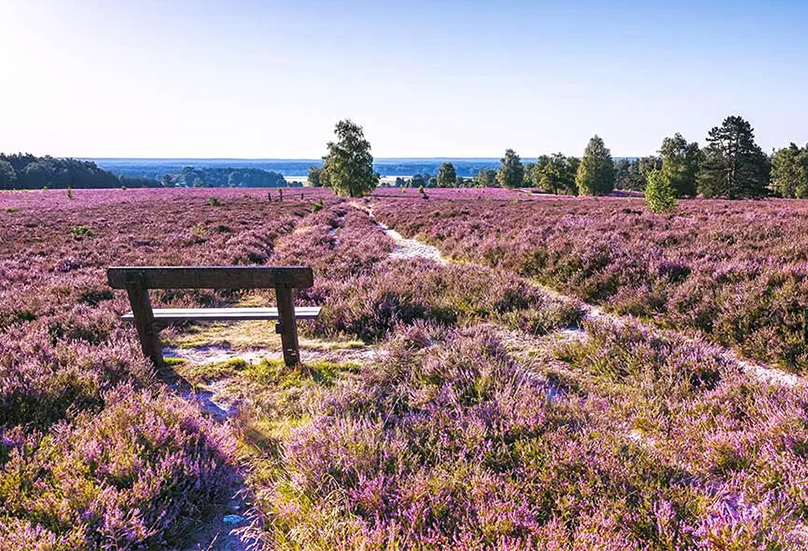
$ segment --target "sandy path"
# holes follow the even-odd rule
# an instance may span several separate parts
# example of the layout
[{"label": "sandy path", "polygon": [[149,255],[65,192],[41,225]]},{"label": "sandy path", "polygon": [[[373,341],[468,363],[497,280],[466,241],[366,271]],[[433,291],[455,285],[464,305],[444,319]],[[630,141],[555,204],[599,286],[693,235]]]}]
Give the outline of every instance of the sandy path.
[{"label": "sandy path", "polygon": [[[806,385],[806,380],[801,376],[775,367],[741,358],[735,351],[707,341],[675,331],[673,332],[689,343],[703,345],[719,351],[720,355],[725,359],[736,364],[747,373],[761,381],[790,387],[800,385]],[[396,248],[390,256],[392,258],[412,258],[416,257],[427,258],[445,263],[449,262],[437,248],[417,240],[404,238],[401,234],[376,220],[371,208],[351,202],[351,205],[364,211],[396,242]],[[650,331],[657,331],[658,329],[636,318],[629,316],[622,316],[605,312],[599,306],[584,302],[533,281],[527,280],[550,295],[557,298],[578,301],[585,313],[585,319],[594,320],[606,320],[613,323],[622,324],[631,323]],[[397,250],[406,251],[397,254]]]},{"label": "sandy path", "polygon": [[442,254],[439,249],[433,246],[414,239],[408,239],[403,237],[400,233],[377,220],[371,208],[355,201],[348,204],[353,207],[366,213],[375,222],[378,227],[394,241],[394,249],[390,254],[390,258],[405,259],[421,258],[438,262],[444,264],[449,261]]}]

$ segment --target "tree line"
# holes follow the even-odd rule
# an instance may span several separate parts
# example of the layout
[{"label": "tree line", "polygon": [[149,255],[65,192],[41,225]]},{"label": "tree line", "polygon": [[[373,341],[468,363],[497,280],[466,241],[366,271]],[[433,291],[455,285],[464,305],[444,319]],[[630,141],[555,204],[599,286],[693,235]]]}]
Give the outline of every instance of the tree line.
[{"label": "tree line", "polygon": [[[793,143],[767,156],[755,142],[754,131],[749,122],[738,116],[731,116],[709,131],[704,148],[678,134],[664,139],[657,156],[615,162],[603,140],[597,135],[590,140],[581,159],[559,153],[539,156],[535,163],[522,163],[520,156],[512,149],[507,149],[498,170],[483,169],[472,179],[460,178],[451,162],[443,163],[435,177],[419,174],[409,180],[397,179],[397,184],[415,187],[532,187],[556,194],[606,195],[617,189],[644,191],[653,184],[652,196],[674,199],[699,195],[709,198],[758,198],[772,195],[789,198],[808,198],[808,145],[800,147]],[[281,174],[260,169],[186,168],[178,175],[165,174],[161,181],[146,178],[119,177],[89,161],[34,156],[30,154],[0,155],[0,189],[147,187],[279,187],[288,185]],[[362,127],[349,120],[342,120],[335,125],[336,140],[327,144],[328,152],[321,167],[311,167],[308,176],[309,185],[331,187],[339,194],[359,197],[371,192],[379,185],[380,177],[374,170],[370,142],[365,138]]]},{"label": "tree line", "polygon": [[[396,185],[411,187],[501,187],[508,188],[531,187],[555,194],[608,195],[616,189],[642,191],[652,184],[651,196],[659,198],[658,205],[669,205],[671,200],[697,196],[734,199],[773,196],[789,198],[808,198],[808,145],[802,147],[792,144],[767,156],[756,143],[752,126],[740,116],[730,116],[709,131],[704,148],[696,142],[690,142],[678,133],[663,140],[657,155],[635,159],[613,159],[602,138],[596,135],[589,142],[581,158],[566,156],[560,153],[539,156],[535,162],[524,163],[514,150],[507,149],[498,170],[483,169],[472,179],[460,178],[451,162],[443,163],[436,176],[417,174],[408,179],[396,178]],[[379,184],[379,175],[373,171],[370,144],[365,138],[361,127],[350,121],[341,121],[337,126],[338,142],[329,142],[323,166],[310,168],[308,178],[309,185],[333,187],[339,193],[356,196],[371,192]]]},{"label": "tree line", "polygon": [[[122,185],[119,178],[110,172],[100,168],[93,162],[74,159],[59,159],[48,156],[42,157],[37,157],[31,154],[18,153],[12,155],[0,154],[0,189],[7,190],[17,189],[68,188],[103,188],[118,187]],[[137,179],[131,179],[132,187],[146,183],[159,187],[159,182],[151,180],[147,182],[141,182]]]},{"label": "tree line", "polygon": [[161,184],[166,187],[291,187],[282,174],[272,171],[255,168],[216,168],[206,167],[202,168],[184,167],[181,173],[174,175],[168,174],[164,175]]},{"label": "tree line", "polygon": [[[695,142],[690,142],[678,133],[663,140],[658,155],[631,160],[625,159],[614,161],[609,150],[599,136],[592,137],[581,160],[559,154],[539,157],[535,164],[526,164],[521,185],[535,187],[551,193],[606,195],[616,189],[646,191],[647,185],[654,184],[653,194],[668,193],[675,199],[697,196],[734,199],[773,196],[789,198],[808,198],[808,146],[801,148],[793,144],[767,156],[755,142],[753,129],[749,122],[738,116],[728,116],[721,125],[710,129],[703,149]],[[507,150],[496,176],[496,183],[505,187],[519,187],[520,161],[513,151]],[[483,180],[491,181],[487,174]]]},{"label": "tree line", "polygon": [[69,158],[63,159],[48,156],[38,157],[28,153],[6,154],[0,153],[0,190],[51,189],[97,189],[121,187],[128,188],[154,188],[161,187],[161,182],[150,178],[139,177],[117,176],[111,172],[101,168],[94,162]]},{"label": "tree line", "polygon": [[567,157],[560,153],[540,156],[535,163],[522,164],[518,155],[512,150],[507,150],[493,179],[491,174],[481,174],[474,179],[482,185],[497,185],[503,187],[534,187],[553,194],[607,195],[615,189],[645,191],[650,181],[656,185],[653,193],[667,192],[674,198],[702,196],[708,198],[758,198],[772,195],[784,197],[808,198],[808,146],[800,148],[793,144],[767,156],[755,142],[754,131],[749,122],[738,116],[729,116],[721,125],[710,129],[704,149],[695,142],[690,142],[678,133],[663,140],[658,155],[631,160],[625,159],[614,161],[602,138],[596,135],[589,141],[582,158]]},{"label": "tree line", "polygon": [[44,189],[95,189],[120,187],[127,188],[196,187],[293,187],[282,175],[277,172],[254,168],[202,168],[186,167],[178,174],[164,174],[161,180],[144,177],[117,176],[111,172],[101,168],[94,162],[67,158],[37,157],[28,153],[19,153],[10,155],[0,154],[0,190]]}]

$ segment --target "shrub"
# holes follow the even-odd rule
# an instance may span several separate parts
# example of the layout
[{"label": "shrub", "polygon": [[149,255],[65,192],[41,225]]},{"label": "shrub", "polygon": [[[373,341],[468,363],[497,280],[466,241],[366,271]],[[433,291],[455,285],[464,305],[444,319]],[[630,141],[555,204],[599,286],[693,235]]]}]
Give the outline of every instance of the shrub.
[{"label": "shrub", "polygon": [[81,240],[86,238],[90,238],[94,237],[94,233],[90,227],[86,225],[78,225],[80,226],[75,226],[70,229],[70,233],[71,237],[75,240]]},{"label": "shrub", "polygon": [[648,181],[645,191],[646,203],[650,211],[657,213],[669,212],[674,210],[677,204],[676,198],[677,194],[675,189],[661,171],[657,170],[652,170],[647,177]]},{"label": "shrub", "polygon": [[523,324],[533,332],[540,333],[577,323],[582,316],[580,307],[573,301],[551,298],[536,286],[531,286],[516,276],[472,265],[442,265],[424,260],[414,261],[391,261],[380,266],[368,275],[339,283],[334,283],[320,317],[315,325],[315,332],[322,334],[344,333],[371,342],[383,339],[399,324],[408,325],[420,320],[449,326],[483,320],[500,321],[515,327]]},{"label": "shrub", "polygon": [[681,202],[676,217],[637,213],[641,199],[614,199],[604,203],[584,198],[577,201],[545,198],[511,205],[502,200],[464,201],[462,212],[455,202],[440,201],[422,202],[411,201],[402,209],[400,200],[381,201],[373,208],[378,218],[407,237],[415,236],[439,247],[444,255],[514,271],[581,299],[599,303],[614,311],[642,316],[666,328],[697,329],[716,342],[734,348],[747,357],[779,363],[795,371],[808,370],[808,342],[805,319],[805,263],[808,258],[808,208],[801,201],[729,202],[713,200]]},{"label": "shrub", "polygon": [[42,430],[68,416],[69,412],[94,411],[103,407],[105,393],[124,381],[134,385],[145,385],[151,380],[152,368],[140,353],[126,343],[117,341],[101,346],[62,341],[52,344],[46,334],[29,330],[29,334],[22,338],[0,344],[0,384],[2,395],[0,402],[0,424],[8,426],[25,423]]},{"label": "shrub", "polygon": [[12,444],[1,472],[0,497],[5,509],[0,514],[0,541],[24,542],[29,546],[42,542],[54,542],[52,549],[87,551],[99,549],[132,549],[151,548],[182,541],[189,526],[214,503],[224,498],[234,479],[232,465],[234,447],[226,432],[202,418],[199,412],[181,399],[156,392],[120,388],[107,397],[109,406],[97,416],[83,415],[44,438],[36,445],[31,438]]}]

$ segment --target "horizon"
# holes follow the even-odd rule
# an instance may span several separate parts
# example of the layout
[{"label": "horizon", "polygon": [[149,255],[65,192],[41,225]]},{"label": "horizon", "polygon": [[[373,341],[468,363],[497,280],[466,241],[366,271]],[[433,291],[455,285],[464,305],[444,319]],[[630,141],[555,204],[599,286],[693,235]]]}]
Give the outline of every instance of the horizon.
[{"label": "horizon", "polygon": [[340,7],[318,0],[293,2],[242,0],[223,5],[203,0],[195,2],[122,1],[111,5],[100,1],[8,0],[0,24],[0,49],[8,53],[5,74],[14,76],[13,85],[0,86],[0,101],[18,108],[6,110],[0,149],[78,158],[193,159],[319,159],[339,119],[349,118],[363,126],[376,157],[389,159],[490,158],[511,147],[525,159],[556,152],[579,157],[590,137],[598,133],[616,158],[653,155],[665,137],[678,132],[703,146],[708,130],[735,113],[750,121],[763,151],[808,142],[808,73],[799,69],[808,50],[808,4],[795,1],[655,4],[636,5],[625,1],[463,3],[414,1],[404,6],[357,1]]},{"label": "horizon", "polygon": [[[312,162],[323,163],[323,158],[250,158],[228,157],[72,157],[79,160],[90,161],[151,161],[156,162],[189,161],[222,162],[226,161],[271,163],[276,162]],[[374,157],[374,163],[394,161],[421,162],[428,162],[432,163],[460,161],[465,162],[500,162],[502,157],[449,157],[442,156],[438,157]],[[636,159],[640,156],[616,156],[611,157],[616,160],[625,159]],[[520,156],[522,162],[531,162],[532,157]],[[70,158],[59,156],[63,159]]]}]

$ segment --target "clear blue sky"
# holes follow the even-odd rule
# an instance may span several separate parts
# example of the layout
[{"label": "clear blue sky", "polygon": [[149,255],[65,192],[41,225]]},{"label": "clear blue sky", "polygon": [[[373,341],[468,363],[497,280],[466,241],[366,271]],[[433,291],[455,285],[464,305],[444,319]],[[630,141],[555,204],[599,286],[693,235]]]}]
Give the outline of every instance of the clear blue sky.
[{"label": "clear blue sky", "polygon": [[338,119],[349,117],[363,125],[377,157],[498,156],[510,146],[527,159],[555,151],[579,155],[592,134],[600,134],[617,157],[653,154],[664,137],[678,131],[702,144],[707,131],[731,113],[748,117],[764,150],[808,139],[808,1],[546,2],[425,0],[341,2],[314,1],[0,0],[0,103],[0,151],[26,151],[63,156],[305,158],[320,157]]}]

